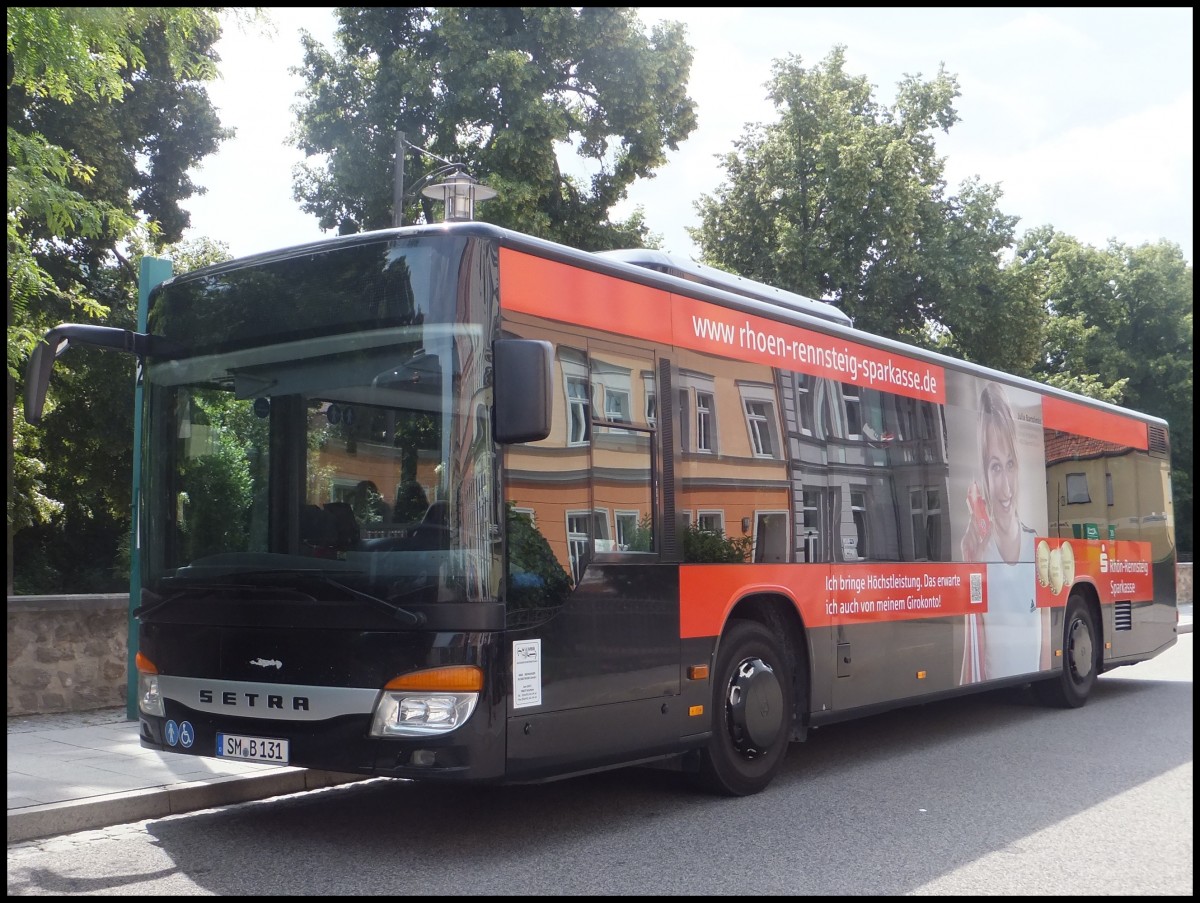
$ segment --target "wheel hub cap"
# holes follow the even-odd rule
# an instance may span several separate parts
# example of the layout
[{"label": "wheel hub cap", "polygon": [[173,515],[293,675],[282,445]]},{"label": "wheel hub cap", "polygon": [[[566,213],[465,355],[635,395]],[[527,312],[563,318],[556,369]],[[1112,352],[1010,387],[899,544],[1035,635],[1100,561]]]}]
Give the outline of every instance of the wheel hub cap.
[{"label": "wheel hub cap", "polygon": [[760,659],[754,658],[742,662],[730,683],[728,699],[731,735],[735,746],[746,755],[753,756],[762,753],[774,743],[784,725],[783,694],[774,671]]},{"label": "wheel hub cap", "polygon": [[1072,627],[1070,651],[1070,665],[1075,674],[1082,678],[1087,676],[1092,672],[1094,653],[1091,635],[1082,621],[1077,621]]}]

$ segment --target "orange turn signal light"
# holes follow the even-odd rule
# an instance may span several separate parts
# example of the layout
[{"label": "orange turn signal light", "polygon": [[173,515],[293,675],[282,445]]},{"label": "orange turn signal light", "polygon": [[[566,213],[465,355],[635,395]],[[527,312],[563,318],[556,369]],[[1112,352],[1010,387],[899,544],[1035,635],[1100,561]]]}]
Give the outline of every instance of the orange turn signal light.
[{"label": "orange turn signal light", "polygon": [[135,657],[135,665],[137,670],[142,673],[155,674],[159,673],[155,664],[139,651]]},{"label": "orange turn signal light", "polygon": [[396,677],[385,685],[384,690],[458,692],[480,692],[483,687],[483,670],[476,666],[448,666],[418,671]]},{"label": "orange turn signal light", "polygon": [[690,680],[700,680],[707,679],[709,674],[709,667],[706,665],[696,665],[688,667],[687,673]]}]

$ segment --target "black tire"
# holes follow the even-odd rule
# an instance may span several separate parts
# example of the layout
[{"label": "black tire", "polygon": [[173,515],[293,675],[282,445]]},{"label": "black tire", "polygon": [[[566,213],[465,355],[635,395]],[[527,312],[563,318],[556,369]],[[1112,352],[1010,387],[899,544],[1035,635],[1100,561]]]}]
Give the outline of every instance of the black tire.
[{"label": "black tire", "polygon": [[700,755],[700,779],[706,789],[725,796],[744,796],[759,792],[767,786],[782,766],[789,743],[794,711],[792,680],[783,651],[777,638],[763,625],[755,621],[735,620],[730,623],[719,644],[712,681],[712,735]]},{"label": "black tire", "polygon": [[1037,700],[1044,705],[1061,708],[1079,708],[1085,704],[1099,674],[1101,640],[1092,608],[1081,594],[1073,592],[1067,601],[1063,643],[1063,666],[1061,672],[1049,679],[1033,682],[1032,689]]}]

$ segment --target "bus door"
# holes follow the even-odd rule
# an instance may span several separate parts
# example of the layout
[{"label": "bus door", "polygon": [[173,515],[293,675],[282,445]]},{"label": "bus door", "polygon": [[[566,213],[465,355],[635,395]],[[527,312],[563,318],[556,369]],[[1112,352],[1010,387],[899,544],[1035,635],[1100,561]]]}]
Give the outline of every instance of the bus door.
[{"label": "bus door", "polygon": [[654,351],[540,328],[523,328],[522,337],[546,339],[554,343],[555,420],[551,437],[526,449],[515,447],[506,453],[506,500],[512,510],[536,512],[537,529],[569,574],[571,588],[552,612],[543,612],[527,628],[512,632],[514,670],[521,650],[534,649],[539,660],[536,691],[514,684],[509,731],[510,775],[537,771],[551,755],[575,758],[590,752],[599,766],[631,752],[671,747],[684,731],[685,715],[675,711],[680,688],[679,655],[678,567],[660,563],[660,459],[655,355]]},{"label": "bus door", "polygon": [[[659,566],[661,478],[655,357],[650,351],[593,340],[588,345],[588,365],[591,394],[590,497],[588,509],[568,512],[575,601],[581,617],[580,637],[595,638],[577,649],[604,677],[602,694],[615,700],[678,695],[679,628],[677,568]],[[622,664],[614,669],[615,650]]]}]

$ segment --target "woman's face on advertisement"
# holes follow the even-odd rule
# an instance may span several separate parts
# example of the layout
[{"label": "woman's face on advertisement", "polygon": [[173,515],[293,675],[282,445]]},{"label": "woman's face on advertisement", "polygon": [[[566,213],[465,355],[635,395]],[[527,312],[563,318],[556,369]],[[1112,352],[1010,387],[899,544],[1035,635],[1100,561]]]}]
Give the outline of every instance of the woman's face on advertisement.
[{"label": "woman's face on advertisement", "polygon": [[994,427],[989,427],[986,431],[985,465],[988,499],[991,517],[1001,531],[1011,531],[1017,517],[1018,464],[1013,444],[1009,437]]}]

